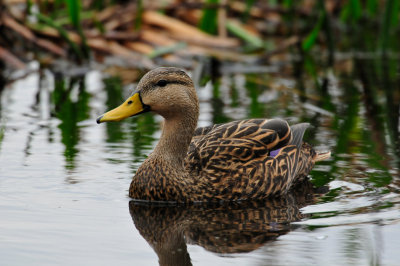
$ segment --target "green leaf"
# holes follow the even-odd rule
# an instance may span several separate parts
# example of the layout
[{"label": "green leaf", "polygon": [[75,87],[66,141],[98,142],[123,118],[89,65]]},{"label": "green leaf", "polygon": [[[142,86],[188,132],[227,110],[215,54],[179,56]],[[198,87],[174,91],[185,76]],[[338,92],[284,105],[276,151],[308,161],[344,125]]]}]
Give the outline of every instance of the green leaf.
[{"label": "green leaf", "polygon": [[321,30],[322,25],[325,19],[325,14],[323,13],[324,14],[320,15],[319,19],[316,25],[310,33],[302,42],[302,49],[306,52],[308,52],[312,47],[315,43],[317,39],[318,35]]},{"label": "green leaf", "polygon": [[80,20],[80,9],[81,11],[80,1],[76,0],[67,0],[66,2],[67,4],[68,12],[70,19],[72,25],[77,29],[78,29],[81,27]]},{"label": "green leaf", "polygon": [[136,10],[136,15],[134,23],[134,27],[137,31],[138,30],[141,28],[142,24],[143,5],[143,4],[142,0],[138,0],[136,4],[137,12]]},{"label": "green leaf", "polygon": [[362,12],[362,9],[361,4],[359,0],[350,0],[351,11],[351,15],[352,15],[354,20],[358,20],[361,16]]},{"label": "green leaf", "polygon": [[54,20],[39,13],[37,13],[36,16],[40,22],[41,22],[57,30],[61,37],[67,41],[71,48],[79,58],[82,58],[82,54],[76,43],[75,43],[69,38],[68,34],[65,29],[64,29],[54,21]]},{"label": "green leaf", "polygon": [[228,31],[247,42],[251,45],[257,48],[259,48],[263,47],[263,40],[253,34],[247,30],[237,23],[231,20],[228,20],[226,24]]},{"label": "green leaf", "polygon": [[294,6],[294,1],[292,0],[284,0],[283,5],[285,8],[290,8]]},{"label": "green leaf", "polygon": [[241,18],[243,22],[247,21],[250,16],[250,12],[252,7],[254,4],[255,0],[248,0],[244,1],[246,2],[246,8],[244,12],[242,14],[242,18]]},{"label": "green leaf", "polygon": [[32,13],[32,7],[33,5],[32,0],[27,0],[26,3],[26,9],[27,15],[31,15]]},{"label": "green leaf", "polygon": [[[216,8],[206,8],[203,10],[203,14],[199,24],[199,28],[204,31],[211,34],[215,34],[217,33],[218,25],[218,9]],[[207,0],[206,2],[208,5],[217,4],[219,3],[219,0]]]},{"label": "green leaf", "polygon": [[361,17],[362,13],[362,8],[361,4],[359,0],[349,0],[347,4],[344,6],[340,15],[341,19],[344,21],[356,21]]},{"label": "green leaf", "polygon": [[392,0],[392,8],[390,10],[390,18],[391,26],[393,27],[397,27],[398,25],[400,10],[400,1],[396,0]]},{"label": "green leaf", "polygon": [[392,28],[395,28],[397,25],[399,17],[399,1],[397,0],[387,0],[385,5],[385,9],[383,19],[381,31],[381,36],[379,45],[380,50],[384,52],[387,50],[391,40],[394,38],[399,38],[395,34],[391,34]]},{"label": "green leaf", "polygon": [[369,15],[373,16],[377,14],[378,8],[378,1],[376,0],[367,0],[367,10],[369,14]]},{"label": "green leaf", "polygon": [[151,58],[153,58],[161,56],[165,54],[173,53],[174,52],[182,49],[186,47],[186,43],[184,42],[179,42],[179,43],[169,46],[167,46],[161,47],[153,51],[149,56]]}]

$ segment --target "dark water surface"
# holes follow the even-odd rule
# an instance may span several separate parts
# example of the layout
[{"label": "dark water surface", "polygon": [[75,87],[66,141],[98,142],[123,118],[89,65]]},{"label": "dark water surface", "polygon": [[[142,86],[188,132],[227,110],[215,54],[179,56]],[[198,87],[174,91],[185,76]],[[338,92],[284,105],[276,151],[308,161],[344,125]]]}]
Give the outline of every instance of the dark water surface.
[{"label": "dark water surface", "polygon": [[[54,74],[47,70],[39,70],[35,63],[31,64],[32,73],[7,85],[0,94],[0,258],[1,265],[197,265],[398,265],[400,257],[399,122],[400,84],[398,61],[385,61],[352,58],[340,60],[333,68],[320,70],[311,64],[282,66],[276,69],[259,68],[259,73],[244,73],[231,65],[221,66],[221,75],[210,80],[207,74],[198,75],[193,71],[201,103],[200,126],[252,117],[282,117],[293,123],[308,122],[312,124],[305,137],[316,149],[332,151],[332,158],[317,165],[309,176],[314,186],[307,184],[286,198],[267,201],[217,206],[143,206],[131,202],[127,195],[130,181],[137,168],[153,148],[160,134],[160,117],[148,114],[121,122],[96,125],[95,118],[101,113],[120,104],[130,92],[132,85],[122,86],[120,79],[111,77],[94,70],[81,77],[67,77]],[[285,73],[288,67],[294,75]]]}]

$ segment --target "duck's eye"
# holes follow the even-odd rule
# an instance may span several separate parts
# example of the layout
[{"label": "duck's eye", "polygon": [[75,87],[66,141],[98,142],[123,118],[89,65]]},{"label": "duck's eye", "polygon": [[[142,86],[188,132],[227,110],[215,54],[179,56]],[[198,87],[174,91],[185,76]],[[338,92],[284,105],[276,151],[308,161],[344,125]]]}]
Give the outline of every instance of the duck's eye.
[{"label": "duck's eye", "polygon": [[163,87],[167,85],[167,81],[165,80],[160,80],[157,82],[157,86],[162,87]]},{"label": "duck's eye", "polygon": [[133,103],[134,102],[131,100],[126,103],[129,105]]}]

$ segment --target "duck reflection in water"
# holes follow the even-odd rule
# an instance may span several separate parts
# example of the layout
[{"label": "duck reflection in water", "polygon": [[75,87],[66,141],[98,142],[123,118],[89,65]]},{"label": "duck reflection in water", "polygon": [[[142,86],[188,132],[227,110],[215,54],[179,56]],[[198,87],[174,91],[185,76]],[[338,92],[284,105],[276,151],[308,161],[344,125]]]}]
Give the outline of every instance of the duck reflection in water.
[{"label": "duck reflection in water", "polygon": [[220,254],[244,253],[258,249],[269,241],[275,240],[278,236],[288,233],[292,227],[289,223],[302,219],[301,208],[313,202],[315,197],[312,185],[308,180],[297,186],[293,192],[284,197],[260,201],[233,203],[227,203],[216,205],[192,205],[188,206],[176,205],[149,205],[132,200],[129,204],[130,213],[137,229],[158,255],[160,265],[192,265],[190,256],[187,250],[187,244],[199,245],[209,251]]}]

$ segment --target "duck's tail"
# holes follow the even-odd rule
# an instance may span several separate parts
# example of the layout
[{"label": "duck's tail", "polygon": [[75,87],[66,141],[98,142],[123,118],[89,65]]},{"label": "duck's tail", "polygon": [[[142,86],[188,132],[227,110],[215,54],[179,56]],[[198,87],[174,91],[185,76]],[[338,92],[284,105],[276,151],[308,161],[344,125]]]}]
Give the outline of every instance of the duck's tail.
[{"label": "duck's tail", "polygon": [[[303,136],[305,132],[305,130],[311,125],[308,123],[302,123],[291,126],[292,136],[292,140],[291,145],[296,145],[299,149],[302,145],[303,141]],[[321,161],[330,158],[331,153],[330,151],[326,151],[324,152],[316,152],[316,154],[312,161],[316,162]]]},{"label": "duck's tail", "polygon": [[314,162],[322,161],[327,159],[330,158],[331,154],[331,152],[329,151],[325,151],[327,152],[317,152],[316,156],[314,158]]},{"label": "duck's tail", "polygon": [[309,123],[301,123],[299,124],[298,124],[291,126],[292,139],[291,143],[292,145],[296,145],[299,149],[302,146],[303,140],[302,141],[305,131],[310,125]]}]

